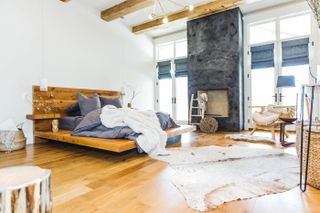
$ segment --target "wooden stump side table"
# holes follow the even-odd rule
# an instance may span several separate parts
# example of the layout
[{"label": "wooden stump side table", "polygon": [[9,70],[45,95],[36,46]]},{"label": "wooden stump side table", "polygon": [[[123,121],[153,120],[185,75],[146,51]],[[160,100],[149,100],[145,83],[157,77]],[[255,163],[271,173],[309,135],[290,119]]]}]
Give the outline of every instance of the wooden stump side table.
[{"label": "wooden stump side table", "polygon": [[18,166],[14,167],[0,168],[0,213],[48,213],[52,212],[51,184],[51,171],[34,166]]},{"label": "wooden stump side table", "polygon": [[295,144],[295,142],[289,142],[285,140],[286,136],[286,131],[285,129],[287,125],[291,125],[295,124],[293,122],[279,121],[280,131],[280,141],[281,145],[285,147],[288,146]]}]

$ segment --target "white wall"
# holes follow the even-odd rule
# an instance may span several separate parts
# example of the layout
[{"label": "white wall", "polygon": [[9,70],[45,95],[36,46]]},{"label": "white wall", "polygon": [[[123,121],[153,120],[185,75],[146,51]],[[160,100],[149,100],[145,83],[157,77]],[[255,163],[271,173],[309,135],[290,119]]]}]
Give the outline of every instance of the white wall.
[{"label": "white wall", "polygon": [[134,106],[143,109],[154,109],[154,76],[153,47],[152,40],[142,35],[137,36],[131,33],[128,28],[118,21],[108,23],[100,19],[100,12],[93,9],[87,8],[76,1],[72,1],[67,4],[57,0],[0,0],[0,94],[1,100],[0,121],[11,118],[18,122],[24,121],[25,115],[31,112],[31,86],[38,83],[39,79],[45,77],[49,80],[49,85],[56,86],[121,90],[125,83],[135,86],[140,93],[134,102]]}]

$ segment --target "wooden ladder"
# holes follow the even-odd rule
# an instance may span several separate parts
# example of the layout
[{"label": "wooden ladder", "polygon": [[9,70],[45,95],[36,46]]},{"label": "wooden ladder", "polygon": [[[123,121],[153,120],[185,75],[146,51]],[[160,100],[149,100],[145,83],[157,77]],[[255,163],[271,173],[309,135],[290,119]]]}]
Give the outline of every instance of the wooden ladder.
[{"label": "wooden ladder", "polygon": [[[191,96],[190,102],[189,115],[189,125],[198,125],[201,123],[193,123],[192,120],[193,117],[201,117],[202,120],[204,117],[204,113],[205,113],[202,107],[198,106],[199,105],[194,103],[199,101],[198,100],[197,97],[195,100],[194,95],[193,93]],[[193,109],[198,109],[196,110],[198,114],[193,114]]]}]

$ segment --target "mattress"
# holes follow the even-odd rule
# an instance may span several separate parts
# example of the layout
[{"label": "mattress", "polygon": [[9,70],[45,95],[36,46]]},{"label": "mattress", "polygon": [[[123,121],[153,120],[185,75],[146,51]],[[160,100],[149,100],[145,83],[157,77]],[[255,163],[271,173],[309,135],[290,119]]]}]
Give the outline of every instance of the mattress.
[{"label": "mattress", "polygon": [[66,130],[68,130],[73,131],[78,125],[82,120],[84,118],[81,116],[66,116],[59,119],[59,129]]}]

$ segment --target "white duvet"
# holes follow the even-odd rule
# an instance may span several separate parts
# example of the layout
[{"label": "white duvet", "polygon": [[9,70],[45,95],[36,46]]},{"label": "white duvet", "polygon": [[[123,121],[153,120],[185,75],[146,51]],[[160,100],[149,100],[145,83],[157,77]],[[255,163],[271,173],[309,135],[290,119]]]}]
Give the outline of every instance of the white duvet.
[{"label": "white duvet", "polygon": [[130,127],[133,131],[137,133],[141,133],[141,135],[137,138],[137,142],[141,149],[145,152],[151,155],[163,155],[167,154],[165,149],[167,138],[167,134],[161,129],[160,124],[155,112],[151,111],[139,111],[134,109],[126,108],[116,108],[107,104],[102,110],[100,117],[102,124],[108,128],[113,128],[119,126],[126,126]]}]

